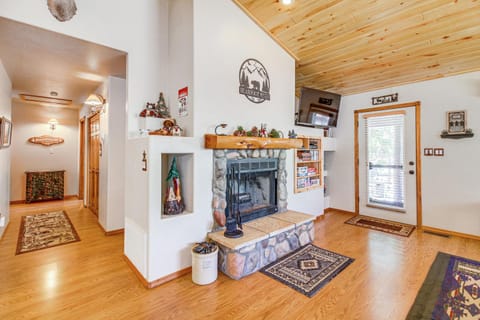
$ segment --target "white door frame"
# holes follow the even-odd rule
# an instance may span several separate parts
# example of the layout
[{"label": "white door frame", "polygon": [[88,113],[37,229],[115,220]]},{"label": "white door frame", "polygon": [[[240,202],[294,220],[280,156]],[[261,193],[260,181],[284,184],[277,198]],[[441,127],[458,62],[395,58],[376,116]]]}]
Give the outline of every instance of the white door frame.
[{"label": "white door frame", "polygon": [[402,108],[415,107],[415,138],[416,146],[415,150],[416,166],[416,192],[417,226],[420,230],[422,226],[422,196],[421,192],[422,188],[421,181],[421,154],[420,150],[421,146],[421,138],[420,101],[405,103],[401,104],[354,110],[354,157],[355,179],[355,213],[356,215],[360,214],[359,209],[360,196],[359,195],[359,136],[358,132],[359,126],[359,114],[367,112],[374,112],[399,109]]}]

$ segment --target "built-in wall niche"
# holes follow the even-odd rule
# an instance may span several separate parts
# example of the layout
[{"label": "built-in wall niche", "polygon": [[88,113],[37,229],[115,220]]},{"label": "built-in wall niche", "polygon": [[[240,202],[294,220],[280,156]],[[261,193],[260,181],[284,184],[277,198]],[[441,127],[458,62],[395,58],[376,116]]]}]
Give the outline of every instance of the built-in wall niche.
[{"label": "built-in wall niche", "polygon": [[[194,175],[194,153],[162,153],[161,158],[161,176],[162,182],[161,215],[162,219],[167,219],[177,217],[181,215],[190,214],[193,212],[194,183],[193,179]],[[185,207],[182,213],[178,214],[165,214],[164,210],[164,206],[168,185],[167,180],[173,159],[176,159],[176,164],[180,179],[180,193]]]}]

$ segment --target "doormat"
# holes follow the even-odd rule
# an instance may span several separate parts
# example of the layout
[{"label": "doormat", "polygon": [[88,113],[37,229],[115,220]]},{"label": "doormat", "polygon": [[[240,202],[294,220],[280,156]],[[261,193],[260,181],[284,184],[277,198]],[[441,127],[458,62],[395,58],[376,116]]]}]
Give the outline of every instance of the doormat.
[{"label": "doormat", "polygon": [[51,212],[25,216],[22,216],[16,254],[20,254],[33,251],[61,245],[73,242],[80,241],[79,237],[70,220],[64,211],[57,211],[55,212]]},{"label": "doormat", "polygon": [[275,279],[310,298],[355,260],[353,259],[309,244],[294,251],[280,259],[264,267],[259,271]]},{"label": "doormat", "polygon": [[480,283],[480,262],[440,252],[437,255],[407,316],[407,320],[434,319],[480,319],[480,297],[479,293]]},{"label": "doormat", "polygon": [[398,222],[391,221],[372,217],[361,215],[357,215],[344,222],[347,224],[363,227],[384,232],[406,237],[409,237],[415,228],[415,226]]}]

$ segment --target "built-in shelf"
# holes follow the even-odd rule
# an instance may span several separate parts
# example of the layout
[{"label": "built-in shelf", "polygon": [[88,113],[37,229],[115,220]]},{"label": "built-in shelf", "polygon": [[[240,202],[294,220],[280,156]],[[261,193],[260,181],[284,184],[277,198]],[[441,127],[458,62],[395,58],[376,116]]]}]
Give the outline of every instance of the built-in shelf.
[{"label": "built-in shelf", "polygon": [[442,132],[441,137],[442,138],[455,139],[470,138],[474,136],[474,134],[473,133],[455,134],[449,134],[445,132]]},{"label": "built-in shelf", "polygon": [[241,136],[226,136],[210,134],[205,134],[205,148],[208,149],[286,149],[301,148],[303,144],[302,139],[276,138],[251,137]]},{"label": "built-in shelf", "polygon": [[294,188],[294,193],[300,193],[323,187],[323,176],[322,169],[323,171],[322,158],[322,142],[320,138],[306,137],[302,137],[302,147],[295,150],[295,165]]},{"label": "built-in shelf", "polygon": [[[194,153],[162,153],[161,156],[162,165],[161,170],[162,187],[161,198],[158,200],[162,202],[161,213],[161,219],[169,219],[192,214],[193,210],[193,185],[194,167],[193,165]],[[185,208],[182,213],[173,215],[165,215],[163,205],[168,185],[166,181],[173,158],[176,158],[177,167],[180,177],[180,183],[182,198]]]}]

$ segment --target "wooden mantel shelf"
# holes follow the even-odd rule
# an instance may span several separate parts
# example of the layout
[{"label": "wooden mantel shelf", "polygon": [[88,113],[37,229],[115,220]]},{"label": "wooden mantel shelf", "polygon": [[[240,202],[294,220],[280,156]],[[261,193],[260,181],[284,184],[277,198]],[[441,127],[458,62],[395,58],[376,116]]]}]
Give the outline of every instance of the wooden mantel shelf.
[{"label": "wooden mantel shelf", "polygon": [[205,148],[210,149],[282,149],[301,148],[303,144],[303,139],[276,138],[248,137],[244,136],[225,136],[210,134],[205,134]]}]

